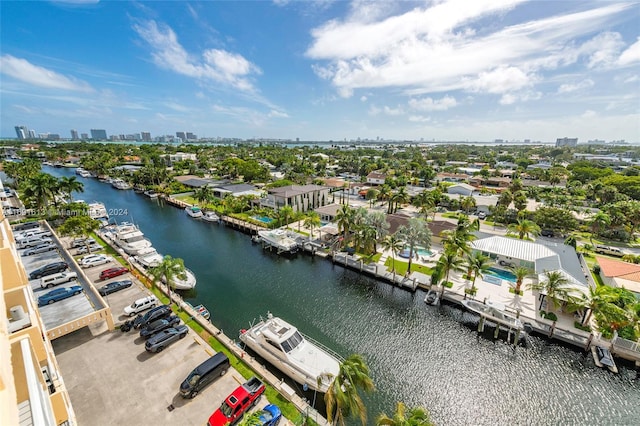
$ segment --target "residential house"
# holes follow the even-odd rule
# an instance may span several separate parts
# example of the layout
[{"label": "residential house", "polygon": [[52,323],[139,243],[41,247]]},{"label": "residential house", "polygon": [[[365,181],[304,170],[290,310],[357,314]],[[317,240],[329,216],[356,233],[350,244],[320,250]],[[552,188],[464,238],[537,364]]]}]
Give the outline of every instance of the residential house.
[{"label": "residential house", "polygon": [[447,193],[450,194],[454,194],[466,196],[470,196],[477,190],[474,186],[464,183],[458,183],[447,188]]},{"label": "residential house", "polygon": [[283,187],[269,189],[267,196],[259,201],[260,207],[266,207],[278,210],[285,206],[291,206],[294,211],[307,212],[305,211],[313,210],[330,202],[329,187],[316,185],[292,185]]},{"label": "residential house", "polygon": [[640,299],[640,265],[626,262],[605,257],[596,256],[596,260],[600,268],[599,274],[602,279],[603,283],[612,287],[619,287],[624,288],[634,293],[637,299]]},{"label": "residential house", "polygon": [[374,171],[368,174],[366,179],[367,179],[366,183],[370,185],[383,185],[385,182],[386,178],[386,174],[380,172]]}]

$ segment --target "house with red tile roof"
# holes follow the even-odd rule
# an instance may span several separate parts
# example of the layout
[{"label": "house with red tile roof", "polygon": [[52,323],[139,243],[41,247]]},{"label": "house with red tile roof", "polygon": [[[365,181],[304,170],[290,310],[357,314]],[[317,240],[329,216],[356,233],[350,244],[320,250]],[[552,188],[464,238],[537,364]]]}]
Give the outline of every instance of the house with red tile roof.
[{"label": "house with red tile roof", "polygon": [[635,293],[637,298],[640,298],[640,264],[635,264],[609,258],[596,256],[597,263],[600,267],[600,272],[599,274],[605,284],[614,287],[622,287]]}]

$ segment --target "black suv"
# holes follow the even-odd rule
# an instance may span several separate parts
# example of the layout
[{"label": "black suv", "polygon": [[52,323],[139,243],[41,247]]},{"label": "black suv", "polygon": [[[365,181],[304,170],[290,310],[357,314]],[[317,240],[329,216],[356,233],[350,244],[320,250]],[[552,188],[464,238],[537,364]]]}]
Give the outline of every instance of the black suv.
[{"label": "black suv", "polygon": [[152,309],[143,315],[138,315],[135,319],[130,321],[126,321],[121,327],[121,331],[126,332],[132,328],[139,329],[145,327],[152,322],[156,320],[165,318],[169,317],[172,313],[170,305],[162,305]]},{"label": "black suv", "polygon": [[107,284],[99,289],[99,293],[103,296],[109,295],[110,294],[132,286],[132,280],[123,280],[121,281],[115,281]]},{"label": "black suv", "polygon": [[29,275],[29,279],[35,279],[50,275],[56,273],[62,272],[66,270],[68,266],[66,262],[55,262],[46,265],[33,271]]},{"label": "black suv", "polygon": [[541,232],[541,236],[546,237],[554,237],[554,231],[549,229],[543,229]]}]

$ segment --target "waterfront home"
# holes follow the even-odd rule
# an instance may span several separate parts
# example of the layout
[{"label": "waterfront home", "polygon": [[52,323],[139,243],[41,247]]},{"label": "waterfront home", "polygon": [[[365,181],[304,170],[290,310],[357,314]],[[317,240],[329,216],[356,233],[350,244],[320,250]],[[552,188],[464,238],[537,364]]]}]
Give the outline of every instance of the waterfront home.
[{"label": "waterfront home", "polygon": [[613,259],[606,257],[596,256],[596,260],[600,268],[599,274],[604,284],[613,287],[622,287],[634,293],[636,298],[640,299],[640,265]]},{"label": "waterfront home", "polygon": [[291,206],[295,212],[306,212],[327,204],[330,202],[329,187],[309,184],[311,185],[293,185],[282,187],[269,189],[267,196],[259,201],[260,207],[265,207],[277,210],[285,206]]},{"label": "waterfront home", "polygon": [[247,195],[252,196],[259,198],[264,196],[264,192],[253,185],[244,183],[239,184],[225,184],[217,186],[213,186],[211,189],[214,196],[221,199],[225,198],[229,194],[235,197],[239,197]]},{"label": "waterfront home", "polygon": [[336,203],[332,203],[324,206],[319,207],[313,210],[320,216],[321,221],[326,222],[333,222],[339,211],[342,207],[341,205]]}]

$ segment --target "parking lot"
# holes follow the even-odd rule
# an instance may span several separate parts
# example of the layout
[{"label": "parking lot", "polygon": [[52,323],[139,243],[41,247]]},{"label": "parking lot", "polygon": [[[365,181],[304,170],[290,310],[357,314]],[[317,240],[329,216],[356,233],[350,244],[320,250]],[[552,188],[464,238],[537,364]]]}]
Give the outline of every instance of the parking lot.
[{"label": "parking lot", "polygon": [[[179,394],[179,386],[194,368],[215,353],[199,336],[190,331],[186,338],[179,340],[160,353],[154,354],[146,352],[143,339],[139,337],[138,329],[127,332],[107,332],[95,337],[86,328],[52,341],[53,345],[79,424],[94,425],[203,425],[224,399],[245,380],[232,368],[224,375],[205,388],[193,399],[183,399]],[[268,404],[264,395],[255,407],[261,408]]]}]

